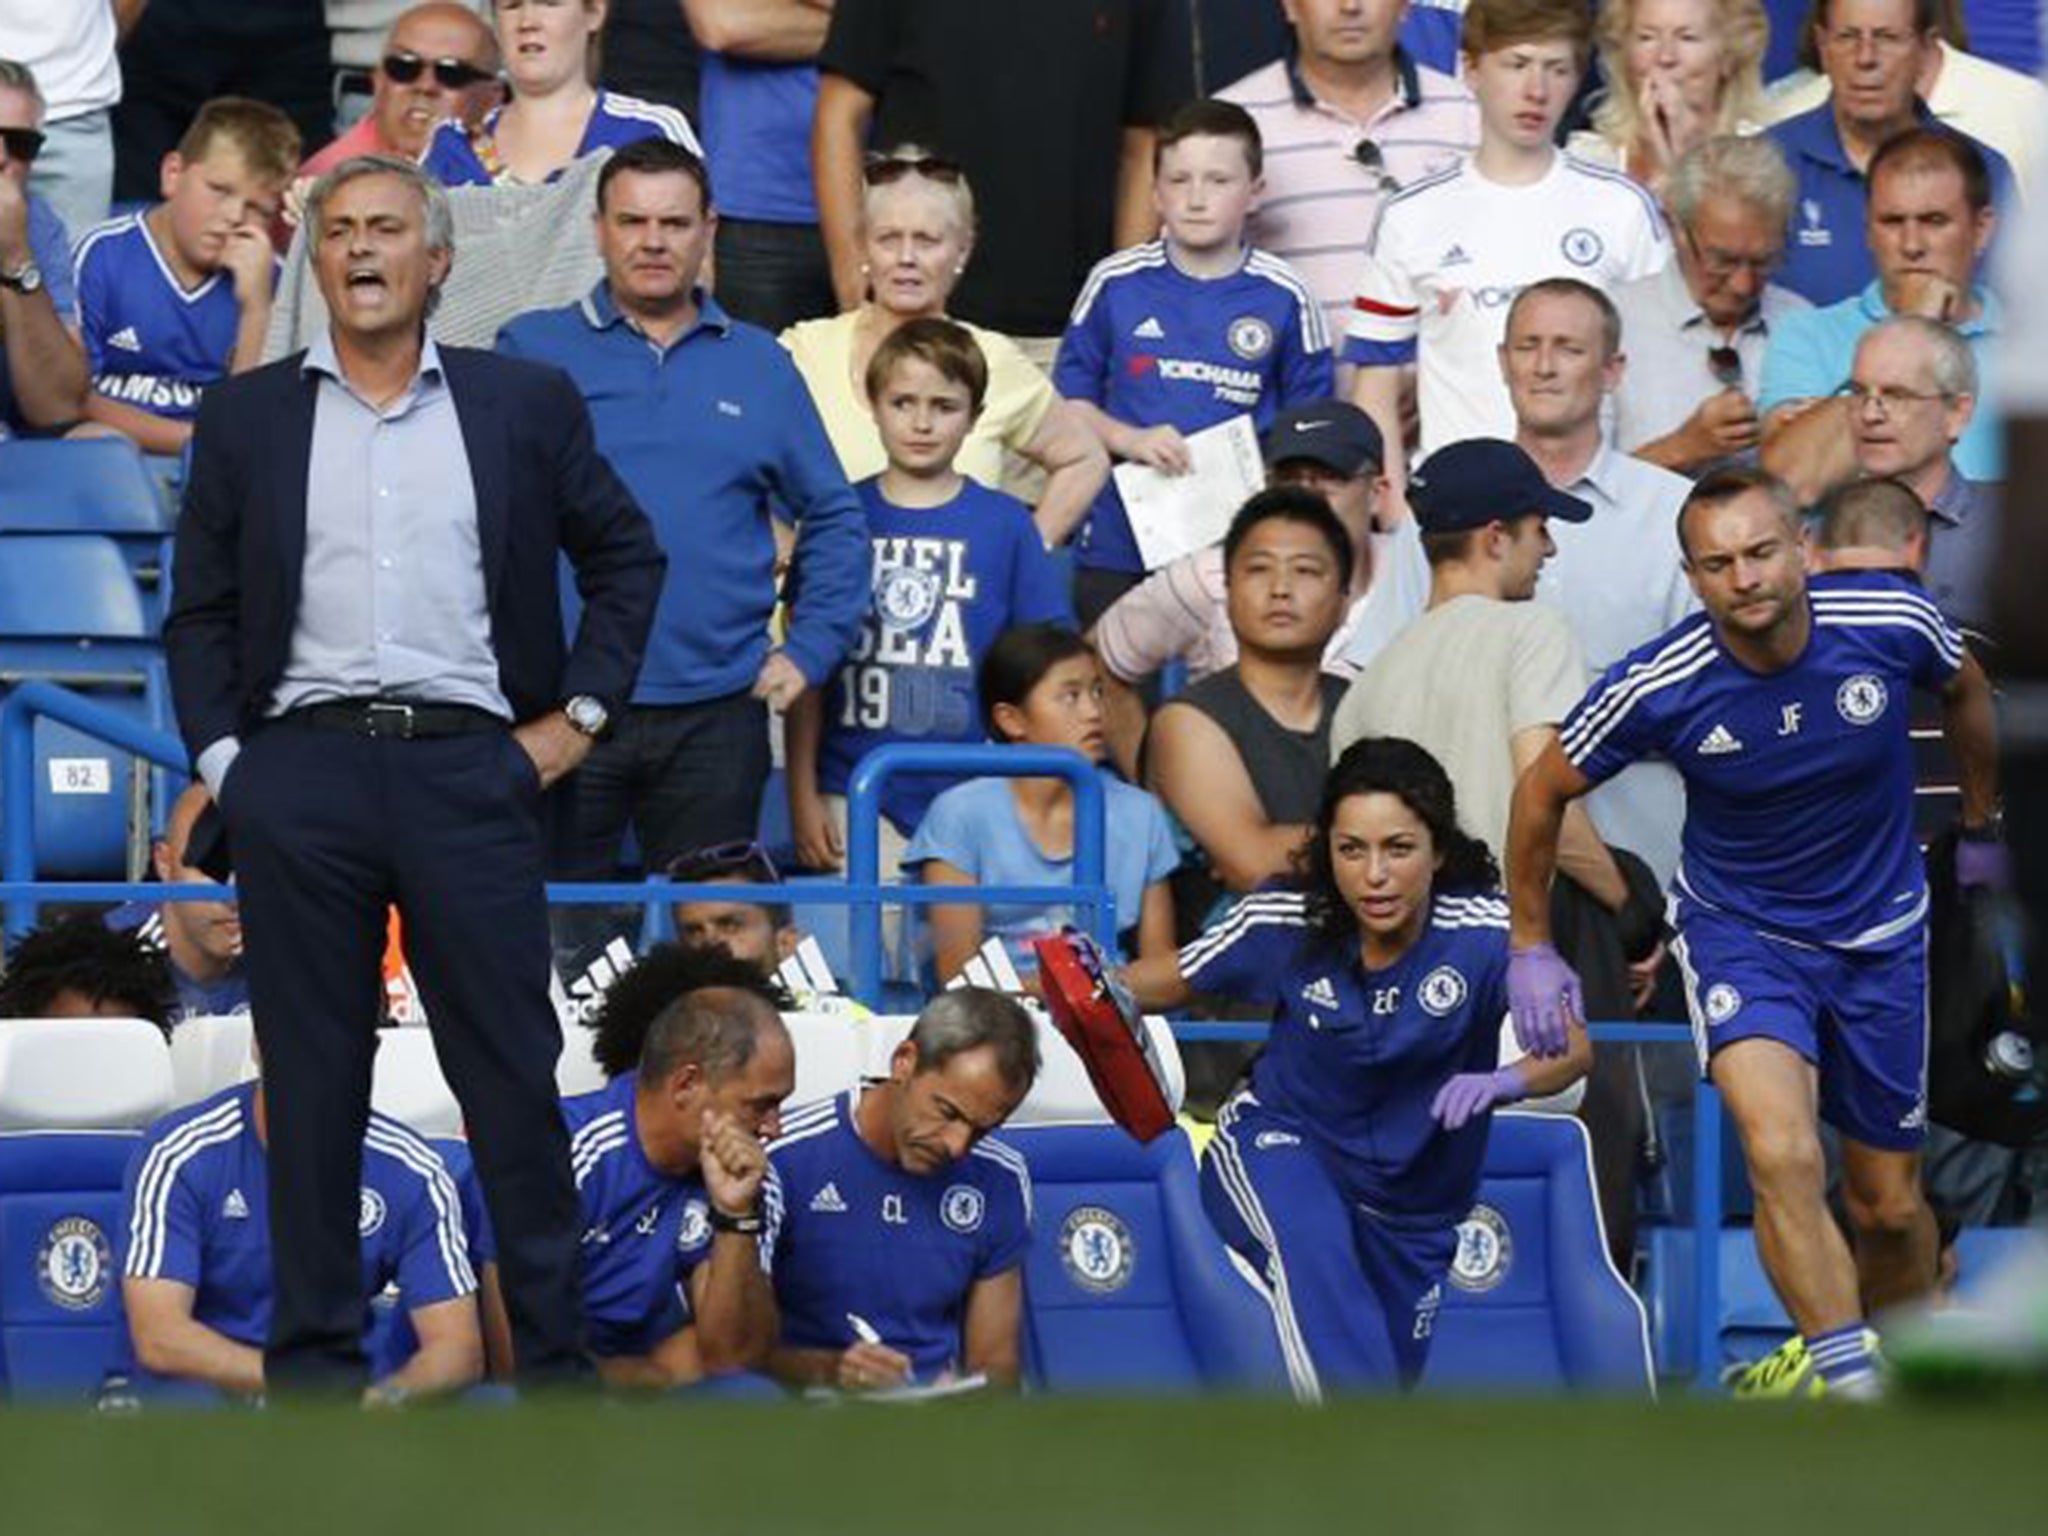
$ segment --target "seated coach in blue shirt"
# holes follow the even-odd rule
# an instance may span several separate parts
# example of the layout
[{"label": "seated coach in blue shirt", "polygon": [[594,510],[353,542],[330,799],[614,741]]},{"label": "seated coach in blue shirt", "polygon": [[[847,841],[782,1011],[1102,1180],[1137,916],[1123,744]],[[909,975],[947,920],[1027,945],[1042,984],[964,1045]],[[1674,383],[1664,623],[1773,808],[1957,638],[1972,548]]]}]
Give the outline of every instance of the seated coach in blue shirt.
[{"label": "seated coach in blue shirt", "polygon": [[[498,337],[499,352],[554,364],[568,373],[589,403],[600,448],[648,513],[671,560],[632,709],[577,775],[577,832],[566,875],[601,879],[613,874],[629,818],[648,869],[660,868],[684,850],[752,838],[770,762],[765,708],[785,709],[808,687],[825,683],[855,638],[868,598],[866,523],[794,364],[769,333],[732,320],[697,283],[716,228],[707,171],[696,154],[664,140],[645,140],[615,152],[599,177],[596,228],[606,279],[579,304],[520,317]],[[785,639],[772,649],[767,625],[776,601],[776,516],[794,521],[793,607]]]}]

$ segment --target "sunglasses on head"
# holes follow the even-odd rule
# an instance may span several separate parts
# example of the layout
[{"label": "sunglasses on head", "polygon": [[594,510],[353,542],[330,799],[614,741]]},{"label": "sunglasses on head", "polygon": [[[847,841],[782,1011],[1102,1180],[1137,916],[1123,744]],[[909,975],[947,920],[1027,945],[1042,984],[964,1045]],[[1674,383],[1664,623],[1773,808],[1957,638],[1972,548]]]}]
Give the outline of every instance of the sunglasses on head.
[{"label": "sunglasses on head", "polygon": [[868,186],[887,185],[913,175],[948,184],[956,184],[964,178],[964,170],[958,163],[938,156],[872,156],[866,161],[863,174]]},{"label": "sunglasses on head", "polygon": [[460,90],[495,78],[492,73],[454,58],[441,58],[430,61],[410,52],[396,51],[385,56],[380,63],[383,73],[396,84],[411,84],[418,80],[425,69],[431,67],[438,83],[449,90]]},{"label": "sunglasses on head", "polygon": [[751,883],[781,884],[782,877],[766,850],[758,842],[736,841],[687,851],[675,857],[667,867],[668,877],[680,883],[693,883],[738,877]]},{"label": "sunglasses on head", "polygon": [[1716,381],[1724,387],[1739,387],[1743,379],[1743,364],[1739,352],[1732,346],[1715,346],[1708,349],[1708,361],[1710,370]]},{"label": "sunglasses on head", "polygon": [[37,157],[45,141],[45,135],[40,131],[29,128],[0,128],[0,144],[4,144],[6,154],[10,159],[24,163],[32,163]]}]

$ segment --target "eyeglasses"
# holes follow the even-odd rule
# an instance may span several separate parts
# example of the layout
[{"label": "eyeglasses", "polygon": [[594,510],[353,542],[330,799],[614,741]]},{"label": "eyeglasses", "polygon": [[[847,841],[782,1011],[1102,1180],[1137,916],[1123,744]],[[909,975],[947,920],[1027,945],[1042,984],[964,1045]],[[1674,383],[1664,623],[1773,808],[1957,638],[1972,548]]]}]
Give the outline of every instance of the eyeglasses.
[{"label": "eyeglasses", "polygon": [[1725,388],[1741,387],[1743,379],[1743,363],[1739,351],[1731,346],[1722,345],[1709,347],[1707,355],[1709,369],[1715,380]]},{"label": "eyeglasses", "polygon": [[1892,386],[1872,387],[1851,380],[1836,391],[1837,396],[1848,401],[1853,410],[1860,410],[1874,402],[1879,406],[1881,414],[1889,417],[1911,404],[1952,399],[1952,395],[1939,391],[1914,391]]},{"label": "eyeglasses", "polygon": [[1382,150],[1378,144],[1370,139],[1361,139],[1355,143],[1351,152],[1351,158],[1370,175],[1374,177],[1377,185],[1382,191],[1391,192],[1400,190],[1401,183],[1387,171]]},{"label": "eyeglasses", "polygon": [[667,868],[668,877],[680,883],[691,883],[738,877],[751,883],[782,884],[782,876],[767,851],[757,842],[735,841],[686,851],[672,859]]},{"label": "eyeglasses", "polygon": [[4,145],[5,153],[9,159],[26,164],[32,163],[37,157],[45,142],[46,136],[38,130],[27,128],[0,128],[0,145]]},{"label": "eyeglasses", "polygon": [[1703,244],[1689,228],[1684,233],[1698,265],[1707,274],[1716,278],[1727,278],[1743,270],[1761,280],[1767,280],[1778,272],[1785,262],[1782,249],[1760,257],[1727,251]]},{"label": "eyeglasses", "polygon": [[441,58],[430,61],[408,51],[395,51],[382,58],[381,67],[386,77],[399,85],[413,84],[430,65],[439,84],[448,90],[461,90],[496,78],[494,74],[456,58]]},{"label": "eyeglasses", "polygon": [[867,159],[863,172],[865,183],[870,186],[884,186],[913,175],[950,185],[964,181],[964,169],[957,162],[934,155],[908,156],[874,155]]}]

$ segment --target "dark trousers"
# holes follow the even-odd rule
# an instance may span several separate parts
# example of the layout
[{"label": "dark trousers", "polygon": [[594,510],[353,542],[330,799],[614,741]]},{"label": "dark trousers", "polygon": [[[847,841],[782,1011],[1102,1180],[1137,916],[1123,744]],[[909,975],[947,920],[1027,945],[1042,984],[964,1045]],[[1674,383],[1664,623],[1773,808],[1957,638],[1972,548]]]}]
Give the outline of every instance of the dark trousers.
[{"label": "dark trousers", "polygon": [[160,2],[149,5],[119,55],[123,78],[122,100],[113,108],[116,160],[115,200],[154,202],[159,196],[160,161],[176,145],[202,104],[220,95],[241,95],[272,103],[290,117],[301,135],[301,158],[323,147],[334,135],[335,108],[329,32],[314,17],[282,16],[278,22],[259,22],[261,7],[250,5],[249,26],[232,30],[215,27],[182,14],[184,7]]},{"label": "dark trousers", "polygon": [[646,871],[660,871],[679,853],[720,843],[750,840],[755,836],[762,792],[771,766],[765,703],[742,693],[686,705],[635,706],[626,712],[609,739],[597,745],[571,780],[573,831],[567,864],[556,871],[561,878],[601,881],[616,876],[626,827],[632,825]]},{"label": "dark trousers", "polygon": [[816,225],[783,224],[726,217],[720,219],[716,239],[716,295],[720,304],[734,317],[777,333],[801,321],[834,315],[838,310],[822,236]]},{"label": "dark trousers", "polygon": [[250,736],[224,782],[221,807],[234,856],[267,1107],[275,1302],[265,1368],[272,1390],[343,1391],[362,1382],[364,1313],[358,1230],[361,1151],[369,1100],[388,904],[400,908],[408,959],[430,1016],[438,1058],[461,1105],[498,1245],[500,1271],[521,1378],[536,1383],[576,1376],[582,1363],[577,1251],[581,1219],[553,1077],[562,1035],[549,999],[549,941],[542,878],[541,793],[531,762],[506,730],[415,740],[375,739],[321,730],[285,719]]}]

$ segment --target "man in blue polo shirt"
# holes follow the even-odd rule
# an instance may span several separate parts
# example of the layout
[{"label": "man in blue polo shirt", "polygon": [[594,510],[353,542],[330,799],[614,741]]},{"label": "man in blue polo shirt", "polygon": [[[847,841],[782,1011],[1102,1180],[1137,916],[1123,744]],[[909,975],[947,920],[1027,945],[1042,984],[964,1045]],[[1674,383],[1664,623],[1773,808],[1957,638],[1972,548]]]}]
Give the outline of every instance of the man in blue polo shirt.
[{"label": "man in blue polo shirt", "polygon": [[1840,392],[1849,381],[1856,345],[1869,328],[1893,316],[1915,316],[1949,326],[1970,345],[1979,372],[1976,409],[1955,446],[1955,467],[1974,482],[2004,479],[2000,420],[1990,362],[2002,324],[2001,308],[1977,276],[1996,221],[1987,163],[1973,142],[1939,128],[1913,129],[1890,140],[1871,162],[1868,238],[1879,274],[1863,291],[1837,303],[1786,316],[1771,335],[1759,385],[1763,467],[1786,482],[1805,505],[1858,475],[1850,426],[1851,400]]},{"label": "man in blue polo shirt", "polygon": [[82,416],[89,376],[80,339],[67,235],[60,218],[46,201],[28,190],[29,171],[43,143],[43,102],[33,75],[20,63],[0,58],[0,440],[27,429],[51,429],[72,423]]},{"label": "man in blue polo shirt", "polygon": [[[1938,0],[1819,0],[1813,25],[1821,65],[1831,84],[1830,98],[1820,106],[1769,128],[1798,181],[1799,195],[1779,282],[1817,305],[1833,304],[1857,294],[1875,275],[1872,250],[1864,243],[1866,176],[1880,147],[1910,127],[1936,125],[1936,119],[1916,93],[1917,83],[1932,68],[1939,43]],[[2009,167],[1997,152],[1972,140],[1988,162],[1995,202],[2005,205],[2013,185]]]},{"label": "man in blue polo shirt", "polygon": [[[857,633],[867,600],[868,546],[866,523],[795,365],[769,334],[731,319],[696,283],[717,223],[703,161],[683,147],[651,138],[616,151],[599,176],[596,230],[607,278],[578,305],[522,316],[500,333],[499,351],[554,364],[569,373],[589,402],[600,449],[648,512],[671,563],[629,715],[598,745],[577,775],[575,847],[563,874],[600,879],[613,873],[629,818],[648,869],[660,868],[683,850],[751,839],[770,762],[765,708],[786,709],[803,691],[830,678]],[[795,522],[793,607],[783,642],[772,650],[767,625],[776,600],[776,516]]]}]

